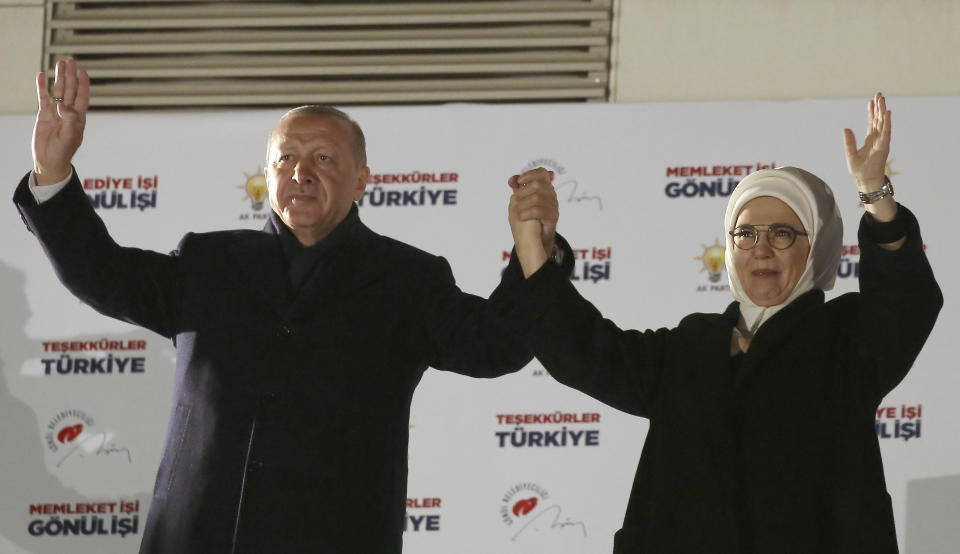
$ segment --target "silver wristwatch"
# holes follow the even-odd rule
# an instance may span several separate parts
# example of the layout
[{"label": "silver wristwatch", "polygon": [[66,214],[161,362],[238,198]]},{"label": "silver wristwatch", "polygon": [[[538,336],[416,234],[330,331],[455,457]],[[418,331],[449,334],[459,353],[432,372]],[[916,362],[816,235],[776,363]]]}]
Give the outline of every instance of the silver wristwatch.
[{"label": "silver wristwatch", "polygon": [[884,175],[884,183],[880,189],[867,193],[859,192],[859,199],[864,204],[872,204],[884,198],[893,196],[894,192],[892,184],[888,176]]}]

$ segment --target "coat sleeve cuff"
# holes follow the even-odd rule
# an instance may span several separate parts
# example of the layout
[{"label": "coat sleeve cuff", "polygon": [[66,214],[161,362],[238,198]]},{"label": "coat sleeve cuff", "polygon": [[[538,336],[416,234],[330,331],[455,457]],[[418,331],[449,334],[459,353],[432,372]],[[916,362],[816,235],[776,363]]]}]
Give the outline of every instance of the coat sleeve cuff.
[{"label": "coat sleeve cuff", "polygon": [[578,294],[569,279],[569,272],[564,268],[548,261],[539,270],[525,279],[508,282],[491,297],[493,312],[502,326],[515,336],[525,338],[542,317],[546,317],[555,303],[563,298]]},{"label": "coat sleeve cuff", "polygon": [[42,186],[37,185],[36,180],[36,176],[32,170],[28,175],[28,186],[30,191],[36,200],[37,204],[41,204],[51,199],[67,185],[76,175],[75,169],[72,168],[69,176],[63,180],[54,184]]},{"label": "coat sleeve cuff", "polygon": [[[924,258],[924,247],[917,219],[913,213],[902,205],[898,205],[897,217],[891,222],[883,224],[871,221],[869,214],[865,212],[861,219],[858,231],[858,240],[861,251],[861,261],[869,264],[873,270],[885,274],[898,275],[909,272],[909,268],[921,267],[925,264],[918,263],[920,259]],[[880,246],[881,242],[886,239],[877,236],[876,225],[895,225],[903,231],[899,238],[907,237],[904,243],[898,250],[886,250]]]}]

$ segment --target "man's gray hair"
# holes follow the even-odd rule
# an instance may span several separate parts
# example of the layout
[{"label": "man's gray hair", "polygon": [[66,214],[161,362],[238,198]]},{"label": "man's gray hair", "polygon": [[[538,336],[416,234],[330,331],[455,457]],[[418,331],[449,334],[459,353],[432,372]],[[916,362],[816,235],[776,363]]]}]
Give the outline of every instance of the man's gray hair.
[{"label": "man's gray hair", "polygon": [[[287,111],[280,119],[279,124],[288,119],[307,115],[312,116],[332,118],[338,119],[348,124],[352,130],[354,137],[354,155],[360,166],[365,166],[367,162],[365,137],[363,132],[359,125],[348,115],[344,112],[331,106],[325,105],[304,105]],[[269,164],[269,154],[274,137],[272,132],[268,140],[267,152],[268,162]]]}]

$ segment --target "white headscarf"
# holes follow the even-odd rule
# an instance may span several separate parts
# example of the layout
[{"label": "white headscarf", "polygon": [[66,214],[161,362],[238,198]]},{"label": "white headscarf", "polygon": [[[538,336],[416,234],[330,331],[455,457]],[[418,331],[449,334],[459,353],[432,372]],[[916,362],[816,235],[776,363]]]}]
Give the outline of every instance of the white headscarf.
[{"label": "white headscarf", "polygon": [[[749,175],[739,183],[730,196],[724,219],[726,242],[725,262],[730,286],[734,297],[740,304],[741,317],[738,327],[746,338],[750,339],[760,326],[778,311],[798,297],[812,289],[831,290],[834,284],[842,252],[842,222],[834,196],[829,186],[813,174],[795,167],[783,167],[757,171]],[[734,244],[728,231],[734,228],[738,216],[746,203],[753,199],[762,196],[774,197],[786,203],[797,215],[804,227],[811,246],[805,268],[792,292],[782,304],[766,307],[759,306],[752,302],[743,289],[733,260]]]}]

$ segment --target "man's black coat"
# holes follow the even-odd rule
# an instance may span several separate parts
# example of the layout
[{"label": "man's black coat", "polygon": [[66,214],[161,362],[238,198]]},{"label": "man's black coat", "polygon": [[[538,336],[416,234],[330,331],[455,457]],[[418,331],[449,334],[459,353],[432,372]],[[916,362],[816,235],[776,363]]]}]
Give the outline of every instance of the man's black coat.
[{"label": "man's black coat", "polygon": [[900,206],[908,231],[906,244],[898,251],[885,251],[868,238],[863,224],[860,231],[861,263],[860,290],[824,303],[824,292],[814,289],[793,301],[761,326],[740,363],[730,363],[731,335],[740,313],[736,301],[722,314],[690,314],[676,328],[625,332],[601,315],[554,266],[547,265],[526,280],[503,286],[494,301],[505,323],[532,348],[539,361],[558,380],[625,412],[651,420],[621,530],[616,534],[614,554],[704,553],[889,554],[898,552],[891,503],[886,490],[874,420],[879,402],[908,372],[933,326],[943,298],[924,254],[918,226],[912,214]]},{"label": "man's black coat", "polygon": [[359,222],[294,296],[288,287],[280,241],[276,232],[233,231],[186,235],[173,255],[119,247],[108,235],[75,176],[65,189],[38,207],[23,179],[14,199],[29,228],[38,237],[61,279],[72,292],[99,311],[175,339],[177,351],[174,403],[141,548],[141,553],[315,552],[400,553],[407,481],[408,416],[413,391],[427,366],[487,378],[518,370],[532,358],[528,350],[493,323],[483,299],[459,291],[445,260],[370,231]]}]

